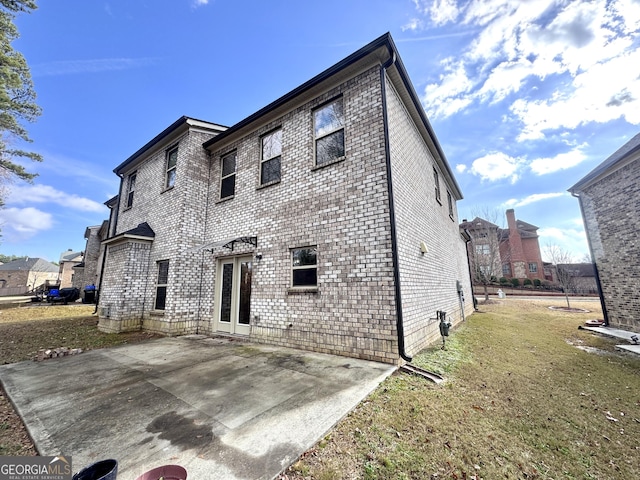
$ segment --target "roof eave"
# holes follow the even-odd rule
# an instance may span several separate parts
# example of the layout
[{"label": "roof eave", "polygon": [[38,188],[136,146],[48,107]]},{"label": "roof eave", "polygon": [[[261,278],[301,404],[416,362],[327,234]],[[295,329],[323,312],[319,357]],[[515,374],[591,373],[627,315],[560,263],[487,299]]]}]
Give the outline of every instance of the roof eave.
[{"label": "roof eave", "polygon": [[[281,108],[315,87],[319,86],[326,81],[370,55],[387,46],[387,59],[392,53],[394,47],[389,33],[386,33],[347,57],[281,97],[249,116],[234,125],[222,133],[204,143],[203,148],[208,149],[250,126],[255,122],[259,121],[263,117],[277,109]],[[380,58],[379,63],[383,62],[386,58]]]},{"label": "roof eave", "polygon": [[406,69],[399,55],[396,47],[391,37],[389,35],[389,43],[393,53],[396,55],[396,61],[389,69],[391,72],[394,66],[397,71],[400,79],[409,96],[414,108],[413,113],[418,115],[419,119],[416,123],[419,127],[422,123],[425,129],[423,135],[434,155],[435,159],[441,167],[449,183],[452,187],[452,194],[459,200],[463,199],[462,192],[449,165],[443,150],[416,92],[410,80]]},{"label": "roof eave", "polygon": [[100,243],[103,245],[109,245],[131,240],[135,241],[148,242],[150,243],[154,241],[154,237],[126,234],[120,234],[105,240]]},{"label": "roof eave", "polygon": [[177,137],[189,130],[191,127],[195,128],[204,129],[213,132],[223,132],[227,128],[223,126],[185,116],[182,116],[148,142],[113,170],[117,175],[121,175],[125,171],[138,159],[144,155],[159,143],[164,141],[168,141],[173,137]]},{"label": "roof eave", "polygon": [[[573,194],[582,190],[594,182],[607,175],[612,169],[616,169],[623,164],[631,159],[635,155],[640,153],[640,135],[639,133],[592,170],[578,182],[567,190],[568,191]],[[627,151],[625,148],[631,142],[637,143]]]}]

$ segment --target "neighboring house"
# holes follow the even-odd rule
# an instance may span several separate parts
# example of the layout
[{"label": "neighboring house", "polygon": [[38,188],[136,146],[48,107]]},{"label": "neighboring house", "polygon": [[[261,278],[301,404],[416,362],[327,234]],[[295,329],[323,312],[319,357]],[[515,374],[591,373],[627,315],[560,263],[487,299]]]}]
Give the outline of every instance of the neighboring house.
[{"label": "neighboring house", "polygon": [[591,255],[593,260],[596,278],[600,285],[600,294],[605,323],[612,326],[640,332],[640,297],[638,293],[638,279],[640,279],[640,243],[638,239],[638,226],[640,222],[640,134],[638,134],[568,190],[579,200]]},{"label": "neighboring house", "polygon": [[86,240],[86,245],[84,253],[83,262],[74,267],[73,286],[82,290],[87,286],[92,285],[97,286],[99,283],[102,266],[104,247],[101,242],[108,237],[108,221],[104,221],[101,225],[87,227],[84,236]]},{"label": "neighboring house", "polygon": [[[562,270],[567,273],[569,293],[578,294],[593,294],[598,292],[593,264],[589,263],[578,263],[574,264],[559,264],[553,267],[554,270]],[[555,279],[560,275],[554,274]]]},{"label": "neighboring house", "polygon": [[60,282],[60,288],[66,288],[74,286],[74,267],[75,267],[83,262],[83,257],[84,253],[80,251],[78,252],[70,250],[62,253],[59,260],[59,270],[60,274],[59,278]]},{"label": "neighboring house", "polygon": [[59,267],[47,261],[40,258],[27,258],[29,257],[9,262],[0,266],[0,295],[13,295],[22,294],[36,290],[44,285],[48,282],[56,282],[59,278]]},{"label": "neighboring house", "polygon": [[468,232],[472,239],[469,245],[470,251],[468,252],[473,271],[480,269],[485,276],[498,278],[499,277],[536,280],[545,280],[545,275],[537,233],[538,227],[520,220],[516,220],[514,209],[508,209],[506,215],[508,228],[504,229],[484,219],[477,217],[470,222],[465,220],[460,225],[460,229]]},{"label": "neighboring house", "polygon": [[478,216],[469,222],[466,219],[459,225],[461,232],[466,232],[469,236],[470,240],[467,244],[467,252],[473,283],[486,286],[497,279],[502,275],[502,262],[500,254],[501,229],[495,224]]},{"label": "neighboring house", "polygon": [[465,241],[459,232],[456,202],[463,197],[388,33],[229,129],[183,116],[113,170],[122,179],[119,199],[110,201],[110,237],[103,242],[107,250],[99,298],[99,329],[112,332],[143,329],[170,335],[193,333],[243,336],[253,341],[393,363],[408,359],[440,336],[436,311],[444,311],[455,325],[473,310]]}]

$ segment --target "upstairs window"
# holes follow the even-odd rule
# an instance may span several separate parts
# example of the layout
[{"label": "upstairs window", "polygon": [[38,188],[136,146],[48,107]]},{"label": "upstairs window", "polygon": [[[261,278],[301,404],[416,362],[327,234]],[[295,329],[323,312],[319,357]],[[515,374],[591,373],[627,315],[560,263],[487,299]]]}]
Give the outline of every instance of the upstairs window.
[{"label": "upstairs window", "polygon": [[292,287],[317,287],[317,247],[313,247],[298,248],[292,250]]},{"label": "upstairs window", "polygon": [[439,175],[436,169],[434,167],[433,171],[435,187],[435,195],[437,202],[441,202],[440,186],[439,181]]},{"label": "upstairs window", "polygon": [[281,179],[281,165],[282,143],[282,129],[278,129],[262,137],[261,142],[261,156],[260,179],[260,184],[264,185],[277,182]]},{"label": "upstairs window", "polygon": [[234,151],[222,157],[221,162],[221,175],[220,198],[221,199],[229,198],[234,196],[235,192],[236,161],[237,152]]},{"label": "upstairs window", "polygon": [[447,194],[448,208],[450,218],[453,219],[454,217],[453,202],[451,194],[447,190]]},{"label": "upstairs window", "polygon": [[480,245],[475,245],[475,249],[476,255],[489,255],[491,254],[491,250],[490,245],[486,244],[478,244]]},{"label": "upstairs window", "polygon": [[538,264],[536,263],[529,263],[529,272],[532,273],[537,273],[538,269]]},{"label": "upstairs window", "polygon": [[125,207],[128,208],[132,207],[133,203],[137,173],[136,171],[128,176],[126,204]]},{"label": "upstairs window", "polygon": [[157,310],[165,310],[167,288],[168,280],[169,260],[157,261],[157,272],[156,293],[154,307]]},{"label": "upstairs window", "polygon": [[166,179],[165,188],[171,188],[174,186],[176,177],[176,169],[178,154],[178,149],[177,147],[168,151],[166,156],[167,160],[166,175]]},{"label": "upstairs window", "polygon": [[323,106],[314,111],[314,131],[315,143],[316,165],[321,165],[342,159],[345,155],[344,122],[343,99],[340,98],[330,103]]}]

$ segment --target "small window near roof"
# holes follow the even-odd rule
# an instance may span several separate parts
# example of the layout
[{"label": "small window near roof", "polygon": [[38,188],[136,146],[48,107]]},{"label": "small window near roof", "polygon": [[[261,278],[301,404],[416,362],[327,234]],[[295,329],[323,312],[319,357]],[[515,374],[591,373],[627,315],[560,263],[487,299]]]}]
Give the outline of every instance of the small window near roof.
[{"label": "small window near roof", "polygon": [[317,286],[317,247],[314,246],[310,247],[292,249],[292,287],[313,287]]},{"label": "small window near roof", "polygon": [[448,209],[450,218],[453,219],[454,217],[454,213],[452,196],[450,192],[447,191],[447,193]]},{"label": "small window near roof", "polygon": [[157,310],[163,310],[165,309],[168,280],[169,260],[157,261],[157,272],[156,293],[154,307]]},{"label": "small window near roof", "polygon": [[127,195],[125,208],[129,208],[133,205],[133,201],[134,197],[137,172],[134,172],[128,176]]},{"label": "small window near roof", "polygon": [[314,130],[316,161],[316,165],[321,165],[342,159],[345,155],[344,122],[343,99],[339,98],[334,101],[319,108],[314,111]]},{"label": "small window near roof", "polygon": [[281,177],[281,165],[282,143],[282,129],[278,129],[263,136],[261,140],[261,159],[260,184],[263,185],[279,181]]},{"label": "small window near roof", "polygon": [[221,177],[220,198],[223,199],[233,197],[235,193],[236,162],[237,153],[234,151],[222,157],[221,162]]},{"label": "small window near roof", "polygon": [[440,188],[439,179],[439,175],[436,169],[434,167],[433,171],[435,187],[435,196],[437,201],[440,202],[441,200]]},{"label": "small window near roof", "polygon": [[177,147],[167,152],[167,160],[166,181],[165,188],[170,188],[174,186],[176,177],[176,170],[178,154],[178,149]]}]

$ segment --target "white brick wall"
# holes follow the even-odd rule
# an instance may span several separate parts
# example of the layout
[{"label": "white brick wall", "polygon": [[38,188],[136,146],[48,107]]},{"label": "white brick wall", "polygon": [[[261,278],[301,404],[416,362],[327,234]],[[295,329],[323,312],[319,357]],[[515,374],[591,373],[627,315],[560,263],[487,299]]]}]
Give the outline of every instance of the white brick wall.
[{"label": "white brick wall", "polygon": [[[387,80],[386,85],[395,215],[396,221],[403,320],[407,353],[411,355],[417,353],[440,336],[436,311],[442,310],[447,312],[448,319],[455,324],[464,318],[456,287],[456,281],[460,281],[464,287],[465,306],[466,314],[471,314],[473,307],[465,244],[460,235],[455,204],[453,219],[449,215],[447,192],[454,191],[446,182],[441,168],[436,162],[404,106],[391,82]],[[440,183],[441,203],[435,199],[434,167],[438,170]],[[429,251],[423,255],[420,249],[420,242],[425,242]]]},{"label": "white brick wall", "polygon": [[[213,144],[210,159],[201,144],[211,135],[191,131],[180,138],[175,188],[164,192],[165,152],[175,141],[160,146],[139,165],[133,208],[120,210],[117,233],[125,232],[146,221],[156,233],[152,244],[129,242],[111,246],[100,305],[109,308],[109,318],[100,318],[103,330],[142,328],[167,334],[215,333],[215,281],[217,260],[223,256],[262,253],[262,260],[254,262],[251,303],[251,340],[394,363],[399,361],[394,280],[380,68],[375,66],[237,138]],[[471,299],[464,244],[459,236],[457,218],[449,219],[446,201],[446,184],[442,184],[444,205],[439,206],[433,198],[432,157],[388,84],[390,130],[406,342],[411,354],[417,352],[431,340],[438,327],[429,318],[439,309],[446,310],[456,322],[461,316],[454,281],[463,282],[467,299]],[[315,168],[312,109],[339,95],[344,99],[346,160],[319,168]],[[313,245],[318,247],[318,287],[316,292],[294,292],[290,290],[291,248]],[[281,182],[265,187],[259,187],[260,136],[276,127],[282,128]],[[235,149],[237,153],[235,197],[219,202],[220,157]],[[169,260],[169,286],[165,312],[152,312],[157,260]],[[236,244],[234,252],[218,247],[211,254],[196,246],[243,236],[255,236],[259,245]],[[420,256],[419,242],[428,243],[430,254]]]},{"label": "white brick wall", "polygon": [[[372,69],[254,131],[240,140],[213,152],[207,241],[250,235],[258,236],[257,250],[264,256],[254,267],[252,298],[252,340],[390,362],[397,360],[397,343],[391,253],[379,68]],[[337,95],[344,96],[346,160],[319,169],[315,169],[312,118],[312,109]],[[290,293],[290,248],[308,245],[318,245],[318,293]],[[260,136],[276,127],[282,127],[283,141],[280,183],[259,189]],[[220,157],[233,149],[237,149],[236,191],[233,199],[215,203],[219,197]],[[206,281],[209,297],[205,303],[213,306],[214,272],[210,271]],[[206,332],[213,332],[213,310],[202,324]],[[216,268],[211,257],[210,268]]]}]

